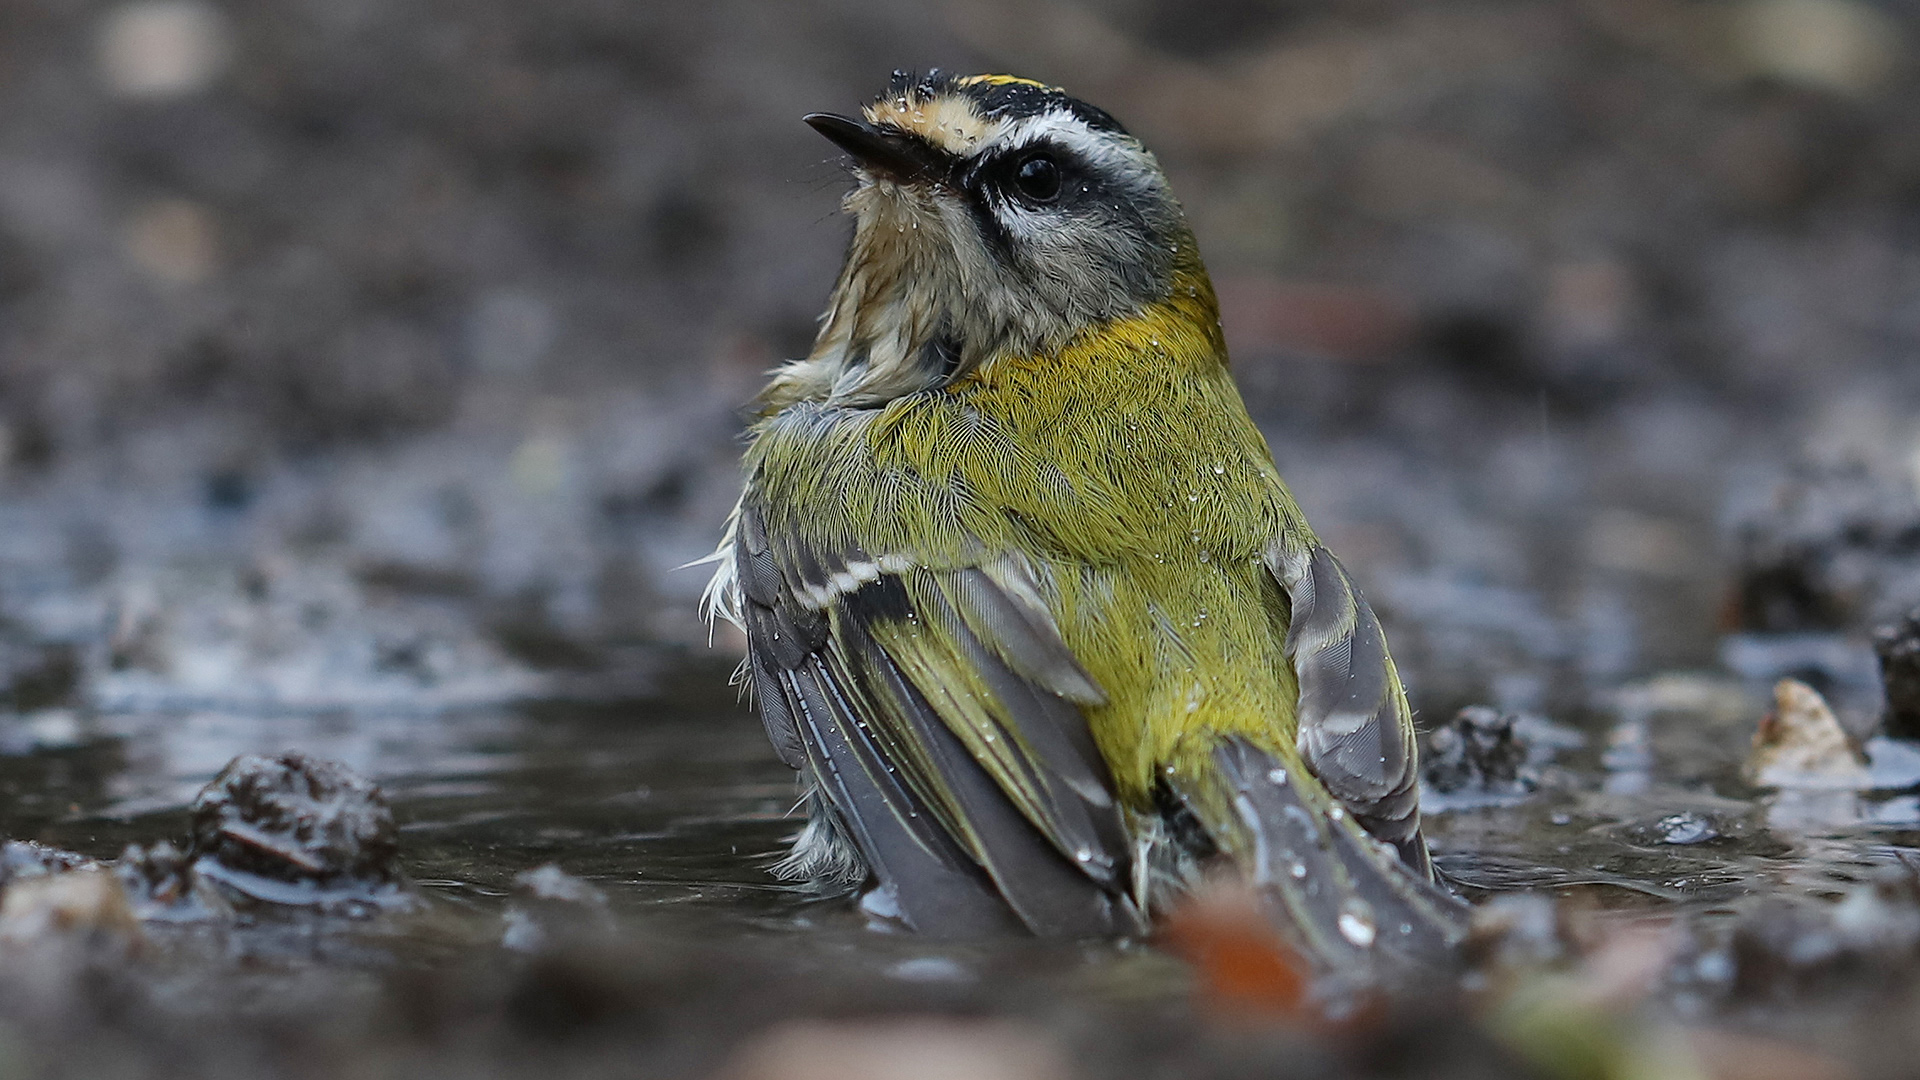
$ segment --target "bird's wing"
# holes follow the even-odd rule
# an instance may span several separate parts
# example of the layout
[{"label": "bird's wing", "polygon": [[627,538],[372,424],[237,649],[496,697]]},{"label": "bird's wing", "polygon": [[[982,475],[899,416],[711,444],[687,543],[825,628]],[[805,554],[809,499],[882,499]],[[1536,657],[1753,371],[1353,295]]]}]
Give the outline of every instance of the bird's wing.
[{"label": "bird's wing", "polygon": [[806,769],[869,865],[886,904],[908,925],[941,933],[966,933],[1008,924],[1008,911],[1031,932],[1059,936],[1103,935],[1134,928],[1138,917],[1126,897],[1130,871],[1128,839],[1109,773],[1079,707],[1103,701],[1103,693],[1068,650],[1039,596],[1035,568],[1016,554],[997,554],[934,566],[910,550],[871,550],[855,538],[838,505],[779,506],[779,528],[769,529],[768,494],[752,485],[738,510],[733,536],[738,612],[748,637],[751,678],[769,735],[787,764]]},{"label": "bird's wing", "polygon": [[1339,560],[1310,536],[1287,533],[1270,548],[1265,562],[1292,602],[1286,648],[1299,680],[1296,744],[1307,767],[1374,837],[1393,845],[1408,864],[1422,875],[1431,875],[1431,861],[1420,830],[1416,738],[1408,699],[1387,648],[1379,621]]}]

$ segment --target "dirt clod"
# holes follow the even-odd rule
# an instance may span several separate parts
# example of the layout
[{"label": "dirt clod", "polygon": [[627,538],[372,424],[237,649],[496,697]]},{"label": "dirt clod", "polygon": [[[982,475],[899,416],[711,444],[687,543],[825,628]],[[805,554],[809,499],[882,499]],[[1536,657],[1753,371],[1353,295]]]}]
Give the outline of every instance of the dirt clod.
[{"label": "dirt clod", "polygon": [[299,902],[304,892],[290,892],[276,886],[292,885],[309,889],[380,889],[396,885],[397,829],[383,793],[375,785],[341,765],[290,752],[273,757],[247,754],[233,760],[193,801],[190,852],[196,872],[252,899],[274,902]]}]

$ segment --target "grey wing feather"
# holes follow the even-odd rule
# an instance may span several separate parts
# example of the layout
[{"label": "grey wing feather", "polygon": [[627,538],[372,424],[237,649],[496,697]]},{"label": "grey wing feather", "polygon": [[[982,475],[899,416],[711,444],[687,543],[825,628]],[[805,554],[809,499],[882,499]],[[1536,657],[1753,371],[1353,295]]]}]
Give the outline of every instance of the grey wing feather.
[{"label": "grey wing feather", "polygon": [[[791,768],[802,769],[807,759],[788,689],[780,684],[780,671],[793,668],[803,654],[778,648],[779,621],[775,614],[785,601],[786,587],[773,557],[758,515],[743,508],[736,520],[735,537],[736,580],[742,596],[742,605],[754,612],[748,620],[759,619],[762,623],[757,637],[768,640],[750,650],[748,662],[756,704],[769,739],[780,759]],[[782,655],[792,663],[781,664]]]},{"label": "grey wing feather", "polygon": [[882,757],[856,727],[845,721],[846,705],[833,700],[831,683],[815,661],[782,677],[797,716],[801,717],[813,775],[866,860],[892,915],[914,929],[930,933],[961,936],[1008,931],[1016,927],[1006,908],[980,878],[976,869],[886,768]]},{"label": "grey wing feather", "polygon": [[[1010,731],[1027,752],[1019,760],[1024,767],[1026,787],[1037,794],[1035,811],[1043,831],[1080,872],[1107,887],[1122,887],[1130,845],[1121,814],[1113,796],[1111,774],[1093,741],[1089,727],[1074,701],[1019,676],[959,615],[936,611],[932,617],[943,618],[965,661],[983,679],[1004,710]],[[961,571],[956,576],[972,580],[975,598],[998,591],[979,571]],[[1089,688],[1094,684],[1081,670],[1078,677]]]},{"label": "grey wing feather", "polygon": [[[1126,851],[1124,835],[1089,822],[1076,822],[1090,839],[1085,840],[1087,858],[1079,866],[1065,858],[1020,812],[907,678],[854,620],[846,629],[843,647],[866,671],[865,679],[925,757],[927,773],[941,797],[931,801],[947,806],[952,829],[968,837],[962,847],[971,852],[1006,903],[1032,932],[1045,936],[1101,936],[1136,929],[1129,908],[1118,899],[1116,856]],[[1097,867],[1106,871],[1100,875],[1089,872]]]},{"label": "grey wing feather", "polygon": [[970,568],[951,573],[948,591],[964,620],[983,641],[992,642],[1000,660],[1029,683],[1061,698],[1086,705],[1105,705],[1105,694],[1060,637],[1044,607],[1030,594],[1030,572],[1008,559],[990,572],[981,568]]},{"label": "grey wing feather", "polygon": [[1318,544],[1290,550],[1278,544],[1268,557],[1268,566],[1293,603],[1286,647],[1299,679],[1297,746],[1309,768],[1373,835],[1393,845],[1409,865],[1430,876],[1431,862],[1420,828],[1417,779],[1417,746],[1411,711],[1375,614],[1338,560]]},{"label": "grey wing feather", "polygon": [[[1103,935],[1137,928],[1137,915],[1123,893],[1129,870],[1127,839],[1108,776],[1069,692],[1083,697],[1098,691],[1061,644],[1046,644],[1041,626],[983,574],[965,571],[937,581],[940,595],[965,598],[917,612],[898,573],[870,574],[876,563],[854,547],[845,552],[810,551],[790,536],[772,543],[750,501],[738,513],[734,556],[752,669],[769,738],[789,765],[805,766],[899,919],[921,930],[966,934],[1013,924],[1053,936]],[[938,620],[999,704],[1012,743],[1023,748],[1020,788],[1029,799],[1018,804],[970,752],[934,703],[871,633],[876,625],[908,618]],[[1031,659],[1017,670],[1003,659],[1011,652]],[[974,627],[1008,634],[983,640]]]}]

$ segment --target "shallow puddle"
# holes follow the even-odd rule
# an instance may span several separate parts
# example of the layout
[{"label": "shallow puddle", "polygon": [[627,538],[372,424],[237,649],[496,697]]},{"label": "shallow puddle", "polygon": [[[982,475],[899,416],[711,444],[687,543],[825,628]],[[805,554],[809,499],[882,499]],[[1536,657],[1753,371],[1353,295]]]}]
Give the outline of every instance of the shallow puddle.
[{"label": "shallow puddle", "polygon": [[[596,1014],[683,993],[695,1032],[676,1035],[693,1057],[664,1075],[704,1075],[745,1032],[850,999],[857,1014],[874,1008],[1027,1015],[1073,1043],[1114,1048],[1115,1028],[1141,1024],[1140,1013],[1173,1024],[1165,1052],[1191,1065],[1191,1022],[1193,978],[1184,964],[1146,943],[949,942],[870,929],[845,900],[821,900],[778,884],[767,871],[796,827],[794,775],[775,758],[756,719],[735,700],[724,663],[699,653],[664,664],[649,696],[615,703],[552,702],[427,714],[400,711],[265,714],[212,709],[79,716],[28,752],[0,757],[0,816],[14,836],[108,860],[129,844],[184,837],[190,799],[233,755],[294,750],[345,763],[382,786],[400,827],[400,865],[421,898],[412,908],[361,918],[259,908],[232,920],[147,922],[148,954],[133,976],[169,1016],[245,1025],[254,1008],[268,1016],[248,1037],[289,1020],[380,1027],[403,975],[438,1009],[460,987],[515,971],[502,991],[510,1015],[520,979],[559,978],[559,988],[536,983],[542,1018],[555,1001]],[[1836,898],[1920,838],[1920,802],[1902,791],[1767,792],[1739,775],[1754,723],[1765,707],[1764,684],[1717,677],[1670,677],[1629,685],[1589,710],[1525,721],[1531,792],[1427,794],[1428,832],[1443,872],[1468,899],[1543,892],[1601,925],[1674,917],[1702,934],[1733,925],[1765,897]],[[551,863],[604,892],[613,928],[601,970],[564,967],[554,976],[514,945],[523,872]],[[1724,987],[1708,995],[1675,975],[1662,991],[1684,1014],[1768,1027],[1778,1013],[1730,1007]],[[1896,781],[1920,754],[1876,741],[1875,764]],[[680,1044],[642,1030],[645,1047]]]}]

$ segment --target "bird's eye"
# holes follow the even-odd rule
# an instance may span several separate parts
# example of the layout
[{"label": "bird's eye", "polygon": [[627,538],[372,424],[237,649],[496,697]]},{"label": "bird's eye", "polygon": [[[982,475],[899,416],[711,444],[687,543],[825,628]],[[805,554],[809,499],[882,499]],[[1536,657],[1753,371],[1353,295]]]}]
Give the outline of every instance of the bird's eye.
[{"label": "bird's eye", "polygon": [[1035,153],[1025,158],[1016,166],[1013,177],[1013,185],[1018,193],[1027,200],[1038,203],[1048,202],[1057,196],[1061,187],[1061,171],[1054,158],[1045,153]]}]

